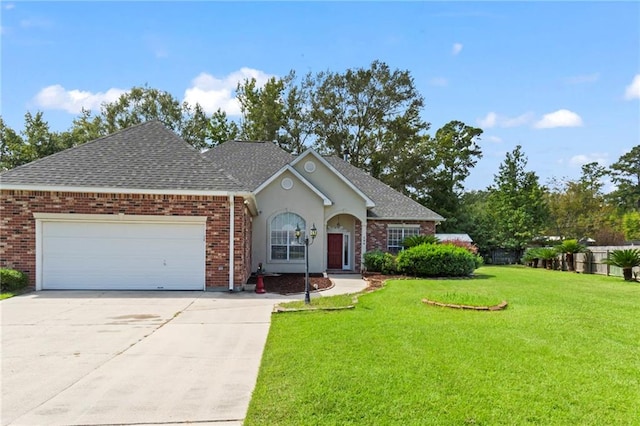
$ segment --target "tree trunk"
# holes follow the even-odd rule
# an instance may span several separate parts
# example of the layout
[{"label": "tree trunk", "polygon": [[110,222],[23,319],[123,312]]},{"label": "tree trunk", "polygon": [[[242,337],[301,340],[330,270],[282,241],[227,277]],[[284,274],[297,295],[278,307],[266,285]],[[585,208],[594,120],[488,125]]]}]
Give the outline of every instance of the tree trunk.
[{"label": "tree trunk", "polygon": [[625,281],[631,281],[632,279],[632,268],[623,268],[623,276]]},{"label": "tree trunk", "polygon": [[572,253],[566,253],[567,270],[571,272],[575,271],[574,262],[574,254]]}]

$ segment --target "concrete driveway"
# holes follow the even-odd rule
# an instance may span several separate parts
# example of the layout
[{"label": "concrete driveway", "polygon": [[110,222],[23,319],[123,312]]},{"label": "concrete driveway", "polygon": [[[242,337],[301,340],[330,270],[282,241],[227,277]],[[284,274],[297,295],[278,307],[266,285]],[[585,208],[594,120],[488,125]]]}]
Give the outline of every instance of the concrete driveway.
[{"label": "concrete driveway", "polygon": [[71,425],[209,423],[220,425],[241,424],[246,412],[257,374],[268,331],[273,305],[285,297],[277,295],[257,295],[253,293],[175,292],[121,292],[43,291],[1,301],[2,398],[0,416],[2,425]]}]

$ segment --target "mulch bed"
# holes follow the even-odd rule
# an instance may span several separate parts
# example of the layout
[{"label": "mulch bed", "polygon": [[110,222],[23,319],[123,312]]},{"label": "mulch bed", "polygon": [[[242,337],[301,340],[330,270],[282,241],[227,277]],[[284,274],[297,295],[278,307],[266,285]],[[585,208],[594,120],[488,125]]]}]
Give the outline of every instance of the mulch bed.
[{"label": "mulch bed", "polygon": [[[295,293],[301,293],[305,291],[305,274],[282,274],[277,276],[265,275],[263,279],[265,290],[270,293],[288,294]],[[310,274],[310,291],[320,290],[329,288],[332,286],[332,282],[321,274]],[[253,276],[249,279],[248,284],[256,284],[257,280],[257,276]]]}]

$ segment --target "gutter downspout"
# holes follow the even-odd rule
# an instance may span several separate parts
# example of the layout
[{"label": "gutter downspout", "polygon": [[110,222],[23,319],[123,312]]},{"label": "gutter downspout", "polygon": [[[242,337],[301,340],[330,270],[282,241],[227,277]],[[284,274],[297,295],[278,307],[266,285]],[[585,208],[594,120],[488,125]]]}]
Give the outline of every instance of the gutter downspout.
[{"label": "gutter downspout", "polygon": [[229,207],[230,205],[229,217],[230,221],[229,226],[229,285],[229,291],[234,291],[234,251],[235,253],[234,244],[235,221],[234,200],[234,195],[232,192],[229,196]]}]

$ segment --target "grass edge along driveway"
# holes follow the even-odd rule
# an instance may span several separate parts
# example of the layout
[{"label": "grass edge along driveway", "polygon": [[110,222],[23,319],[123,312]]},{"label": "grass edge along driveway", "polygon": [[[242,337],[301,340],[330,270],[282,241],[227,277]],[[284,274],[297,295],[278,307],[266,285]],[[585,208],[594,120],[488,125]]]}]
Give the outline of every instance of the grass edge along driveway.
[{"label": "grass edge along driveway", "polygon": [[[478,278],[455,280],[401,280],[388,282],[382,290],[361,296],[355,310],[328,312],[305,312],[274,315],[257,382],[245,421],[245,425],[280,424],[396,424],[400,425],[459,424],[635,424],[640,412],[640,285],[617,278],[517,267],[482,267],[477,272]],[[424,305],[420,300],[452,292],[505,299],[509,302],[508,310],[496,312],[461,311]]]}]

